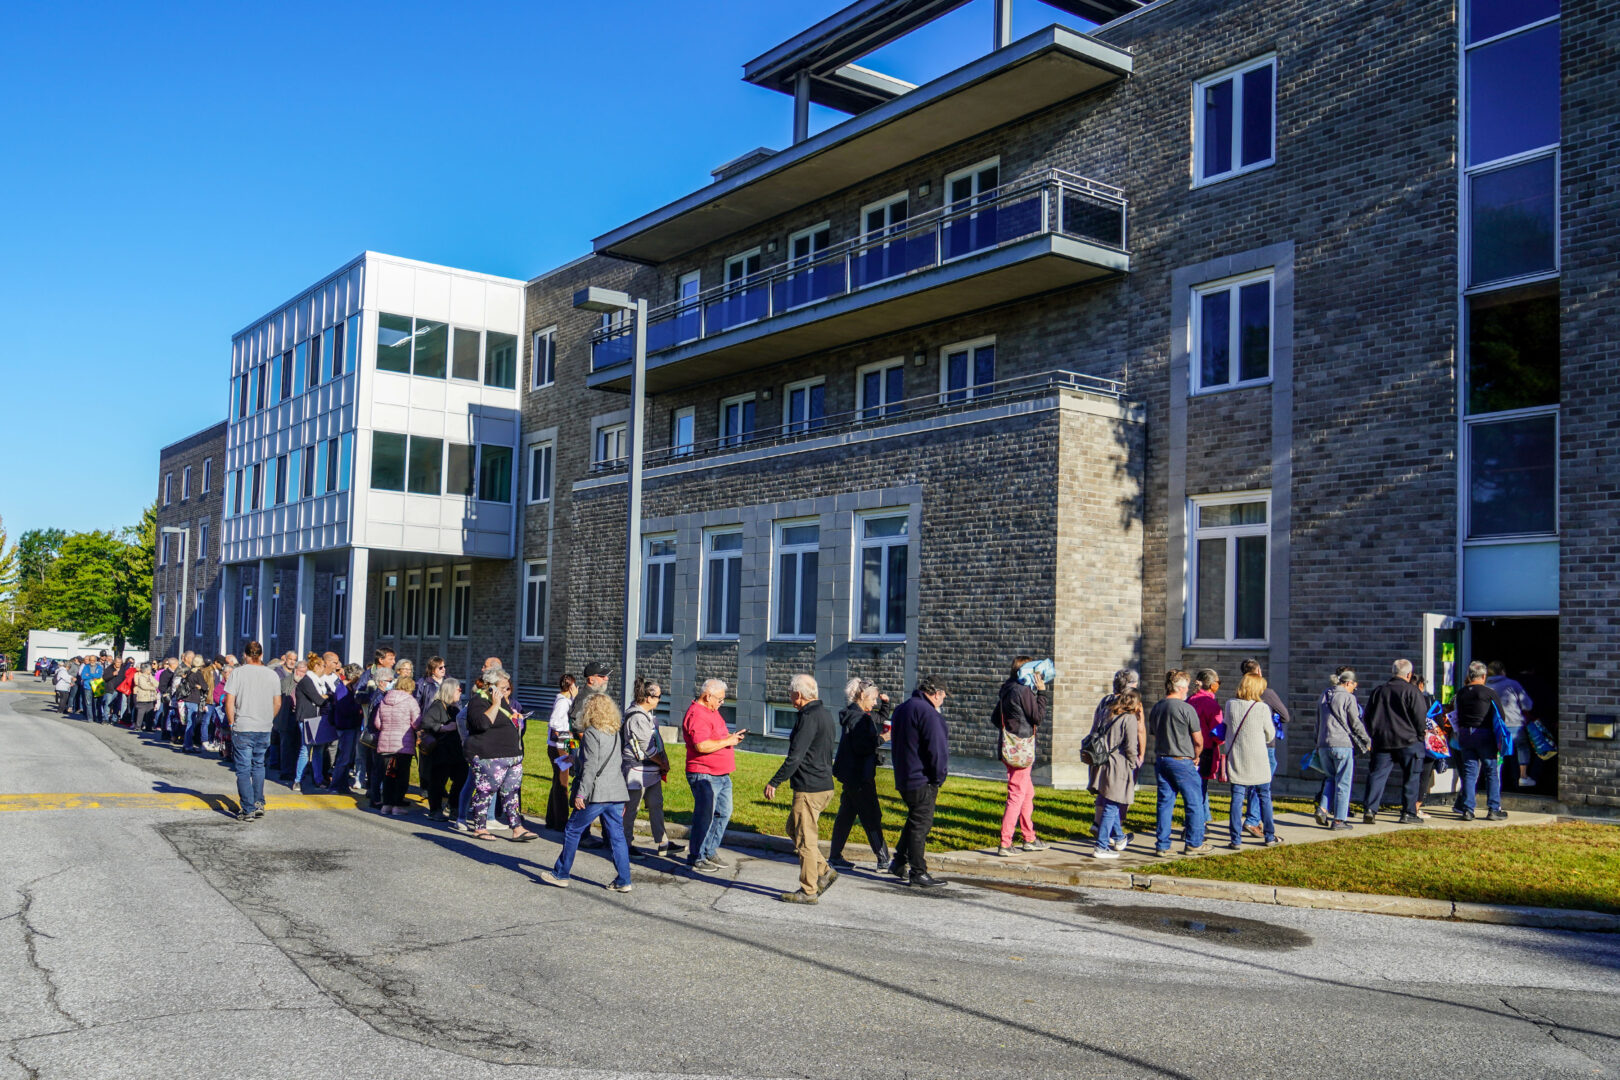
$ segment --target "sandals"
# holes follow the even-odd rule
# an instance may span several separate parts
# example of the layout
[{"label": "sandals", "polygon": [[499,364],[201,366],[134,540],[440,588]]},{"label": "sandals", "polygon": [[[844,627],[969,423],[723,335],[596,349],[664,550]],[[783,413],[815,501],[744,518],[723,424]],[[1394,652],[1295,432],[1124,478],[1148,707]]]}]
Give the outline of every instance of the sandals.
[{"label": "sandals", "polygon": [[470,838],[484,842],[494,842],[496,837],[486,830],[478,830],[469,834]]},{"label": "sandals", "polygon": [[529,842],[538,838],[538,834],[531,831],[525,831],[521,833],[514,833],[508,838],[512,841],[517,842]]}]

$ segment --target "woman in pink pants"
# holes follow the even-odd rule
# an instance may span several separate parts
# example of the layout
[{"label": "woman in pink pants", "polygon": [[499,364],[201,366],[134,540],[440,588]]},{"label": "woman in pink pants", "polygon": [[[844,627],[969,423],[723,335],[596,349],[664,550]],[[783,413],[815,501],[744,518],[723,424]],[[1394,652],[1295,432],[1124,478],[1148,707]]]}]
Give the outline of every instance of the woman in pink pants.
[{"label": "woman in pink pants", "polygon": [[1044,719],[1044,704],[1040,695],[1045,689],[1045,683],[1039,672],[1033,675],[1033,687],[1019,680],[1020,669],[1032,659],[1022,655],[1014,660],[1008,677],[1001,687],[996,710],[1000,755],[1008,774],[1007,800],[1002,822],[998,855],[1008,857],[1012,855],[1015,826],[1021,830],[1024,840],[1021,850],[1027,852],[1042,850],[1046,847],[1036,836],[1032,818],[1034,794],[1032,775],[1037,729]]}]

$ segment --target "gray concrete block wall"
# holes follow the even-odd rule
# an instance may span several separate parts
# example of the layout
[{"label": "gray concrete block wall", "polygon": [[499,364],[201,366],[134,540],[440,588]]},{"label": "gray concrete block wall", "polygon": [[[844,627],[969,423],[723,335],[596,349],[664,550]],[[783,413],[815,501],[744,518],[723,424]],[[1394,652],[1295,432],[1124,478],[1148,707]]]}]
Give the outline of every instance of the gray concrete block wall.
[{"label": "gray concrete block wall", "polygon": [[[223,499],[226,425],[223,421],[164,448],[159,457],[156,515],[157,528],[186,526],[190,531],[185,558],[188,564],[182,573],[179,537],[171,540],[173,557],[167,564],[160,563],[163,533],[157,532],[151,597],[154,622],[148,650],[154,659],[178,656],[182,649],[173,611],[168,610],[162,635],[156,625],[156,596],[165,596],[165,607],[172,609],[174,598],[181,590],[183,576],[190,595],[186,599],[184,647],[211,657],[218,651],[219,635],[220,540]],[[202,600],[203,616],[201,633],[197,633],[189,608],[199,594]],[[198,551],[198,524],[205,519],[208,523],[207,551]],[[188,498],[181,498],[183,469],[192,468],[192,487]],[[213,463],[208,492],[200,491],[205,459]],[[162,503],[163,476],[172,475],[170,504]]]}]

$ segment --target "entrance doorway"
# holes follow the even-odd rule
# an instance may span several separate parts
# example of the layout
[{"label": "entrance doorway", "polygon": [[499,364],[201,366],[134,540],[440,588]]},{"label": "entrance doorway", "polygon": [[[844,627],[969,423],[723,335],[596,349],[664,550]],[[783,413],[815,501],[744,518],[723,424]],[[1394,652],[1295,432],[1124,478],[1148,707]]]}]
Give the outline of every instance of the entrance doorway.
[{"label": "entrance doorway", "polygon": [[[1507,674],[1523,686],[1532,703],[1528,718],[1538,719],[1557,738],[1559,709],[1558,680],[1558,619],[1553,617],[1470,618],[1470,659],[1477,659],[1489,664],[1499,661]],[[1542,760],[1529,752],[1529,777],[1534,786],[1524,786],[1519,783],[1520,770],[1517,764],[1503,761],[1503,792],[1557,798],[1558,757]]]}]

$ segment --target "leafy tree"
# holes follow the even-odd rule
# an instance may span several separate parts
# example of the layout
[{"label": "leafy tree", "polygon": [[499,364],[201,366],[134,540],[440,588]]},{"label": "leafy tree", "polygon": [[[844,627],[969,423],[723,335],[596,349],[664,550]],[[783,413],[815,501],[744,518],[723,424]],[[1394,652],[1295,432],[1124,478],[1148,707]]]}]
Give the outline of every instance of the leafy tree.
[{"label": "leafy tree", "polygon": [[17,583],[17,545],[7,546],[7,534],[1,517],[0,520],[0,604],[10,605]]},{"label": "leafy tree", "polygon": [[103,531],[70,534],[63,542],[58,557],[50,564],[42,581],[29,590],[31,620],[35,626],[56,626],[88,636],[112,638],[114,653],[122,652],[127,645],[145,648],[150,636],[150,593],[153,563],[152,538],[155,532],[155,510],[149,507],[139,525],[122,530],[120,534]]},{"label": "leafy tree", "polygon": [[58,556],[68,533],[56,528],[29,530],[19,538],[16,549],[18,584],[42,581],[50,565]]}]

